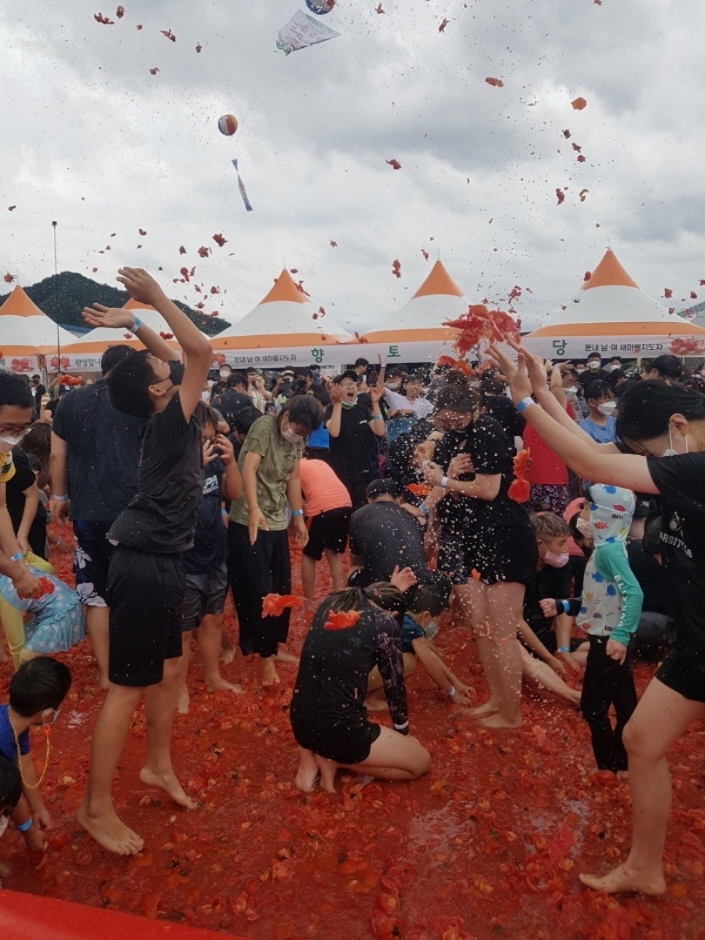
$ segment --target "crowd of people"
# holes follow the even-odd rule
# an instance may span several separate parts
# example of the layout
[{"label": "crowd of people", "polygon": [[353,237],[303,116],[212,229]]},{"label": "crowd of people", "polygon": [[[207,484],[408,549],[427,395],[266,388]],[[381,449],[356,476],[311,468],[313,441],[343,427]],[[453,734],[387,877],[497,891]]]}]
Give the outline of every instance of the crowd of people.
[{"label": "crowd of people", "polygon": [[[244,690],[222,674],[236,653],[222,626],[226,599],[232,593],[241,655],[257,657],[261,687],[278,684],[282,662],[298,666],[289,716],[300,759],[294,782],[301,791],[334,790],[336,771],[343,767],[389,781],[417,779],[429,769],[430,753],[413,735],[404,679],[420,665],[446,700],[499,732],[522,725],[522,684],[538,685],[582,714],[589,728],[597,768],[629,779],[634,809],[634,839],[628,861],[607,876],[584,876],[585,883],[600,890],[664,893],[662,854],[671,800],[665,751],[705,710],[705,401],[702,375],[663,355],[641,370],[593,352],[584,363],[541,361],[514,342],[514,360],[492,346],[484,365],[411,369],[358,359],[351,368],[329,377],[315,367],[294,367],[274,376],[222,366],[213,374],[209,342],[142,269],[124,268],[118,277],[134,299],[157,308],[185,353],[185,367],[169,345],[129,310],[95,306],[83,312],[88,325],[132,332],[145,347],[141,353],[117,344],[103,355],[101,380],[82,388],[62,389],[48,403],[41,381],[0,374],[0,617],[14,667],[9,703],[0,709],[0,805],[33,849],[44,847],[49,820],[29,751],[28,728],[53,723],[71,683],[67,670],[54,657],[89,635],[105,699],[92,733],[90,773],[78,820],[100,845],[122,856],[141,852],[144,840],[115,813],[111,788],[134,711],[145,700],[147,756],[139,777],[188,809],[194,806],[171,763],[170,741],[174,710],[189,711],[189,653],[197,639],[207,688],[237,695]],[[489,693],[485,700],[447,666],[436,639],[450,625],[473,632]],[[52,576],[46,523],[50,514],[73,525],[75,590]],[[287,644],[291,611],[301,605],[310,623],[299,658]],[[637,697],[631,664],[639,658],[660,666],[640,701]],[[292,543],[301,549],[302,598],[292,595]],[[316,565],[326,557],[331,592],[316,600]],[[517,495],[516,462],[526,467],[527,491]],[[369,720],[369,713],[387,709],[392,725]],[[56,552],[67,547],[53,535]]]}]

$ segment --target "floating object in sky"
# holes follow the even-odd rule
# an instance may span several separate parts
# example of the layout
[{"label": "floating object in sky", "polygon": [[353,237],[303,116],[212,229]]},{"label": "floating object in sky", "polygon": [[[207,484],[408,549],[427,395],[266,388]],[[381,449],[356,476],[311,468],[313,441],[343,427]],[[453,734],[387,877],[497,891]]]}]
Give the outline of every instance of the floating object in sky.
[{"label": "floating object in sky", "polygon": [[239,190],[242,197],[245,208],[249,212],[253,211],[253,207],[249,201],[244,185],[239,174],[238,163],[237,159],[233,159],[232,163],[237,173]]},{"label": "floating object in sky", "polygon": [[576,110],[583,110],[587,105],[587,100],[583,97],[578,97],[571,102],[572,108]]},{"label": "floating object in sky", "polygon": [[238,130],[238,122],[235,116],[231,114],[227,114],[220,117],[218,121],[218,128],[223,135],[231,136]]},{"label": "floating object in sky", "polygon": [[309,10],[315,14],[322,15],[329,13],[334,7],[336,3],[336,0],[306,0],[306,4]]},{"label": "floating object in sky", "polygon": [[315,19],[302,11],[296,11],[287,24],[280,29],[278,33],[277,48],[283,51],[287,55],[294,51],[336,38],[341,34]]}]

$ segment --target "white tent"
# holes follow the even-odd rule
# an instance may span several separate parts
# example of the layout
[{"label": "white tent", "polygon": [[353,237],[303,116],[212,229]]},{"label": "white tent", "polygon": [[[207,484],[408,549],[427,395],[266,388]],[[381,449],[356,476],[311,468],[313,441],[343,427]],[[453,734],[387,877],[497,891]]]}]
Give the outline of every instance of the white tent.
[{"label": "white tent", "polygon": [[456,319],[468,311],[468,302],[462,291],[449,275],[442,262],[438,260],[421,286],[405,305],[381,324],[379,328],[366,333],[363,338],[372,354],[379,353],[391,362],[395,359],[412,362],[435,361],[442,354],[454,355],[451,343],[456,333],[443,325],[444,321]]},{"label": "white tent", "polygon": [[524,338],[525,345],[535,354],[563,359],[581,359],[593,352],[601,352],[606,358],[616,355],[626,358],[653,358],[665,353],[680,355],[703,355],[705,351],[705,329],[673,313],[642,291],[625,270],[610,248],[587,280],[583,283],[575,298],[547,322]]},{"label": "white tent", "polygon": [[269,292],[248,315],[211,339],[213,350],[233,366],[255,366],[276,368],[287,365],[309,365],[313,362],[339,364],[347,361],[349,354],[342,346],[355,341],[353,336],[333,321],[323,309],[314,305],[306,294],[297,287],[288,270],[284,269]]},{"label": "white tent", "polygon": [[[52,321],[28,296],[18,284],[0,308],[0,368],[8,369],[13,372],[32,373],[37,372],[40,364],[39,357],[46,356],[47,368],[55,370],[64,367],[64,348],[75,341],[75,337]],[[59,360],[59,351],[61,351],[61,364]]]}]

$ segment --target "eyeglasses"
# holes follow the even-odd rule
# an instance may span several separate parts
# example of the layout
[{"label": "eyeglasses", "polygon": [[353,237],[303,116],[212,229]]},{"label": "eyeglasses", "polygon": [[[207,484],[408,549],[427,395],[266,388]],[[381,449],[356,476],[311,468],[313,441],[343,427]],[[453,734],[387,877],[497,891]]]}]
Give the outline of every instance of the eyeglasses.
[{"label": "eyeglasses", "polygon": [[33,424],[31,422],[20,427],[14,426],[0,425],[0,435],[14,435],[20,438],[33,428]]}]

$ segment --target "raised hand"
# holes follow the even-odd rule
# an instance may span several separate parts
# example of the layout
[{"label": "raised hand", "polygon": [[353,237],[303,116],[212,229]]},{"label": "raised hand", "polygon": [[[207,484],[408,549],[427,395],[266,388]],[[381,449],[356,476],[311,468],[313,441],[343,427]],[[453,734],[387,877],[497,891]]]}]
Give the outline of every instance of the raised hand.
[{"label": "raised hand", "polygon": [[343,394],[343,390],[340,384],[333,383],[330,388],[330,394],[331,400],[333,404],[338,404],[342,402]]},{"label": "raised hand", "polygon": [[118,272],[117,280],[123,284],[133,299],[156,307],[158,303],[165,296],[161,287],[155,279],[142,268],[122,267]]},{"label": "raised hand", "polygon": [[131,330],[135,322],[135,315],[132,311],[121,308],[109,308],[96,302],[92,307],[87,307],[83,309],[82,316],[89,326],[96,328],[101,327],[116,329]]},{"label": "raised hand", "polygon": [[390,580],[391,585],[395,587],[403,593],[418,582],[416,576],[411,568],[407,567],[401,570],[396,565]]}]

